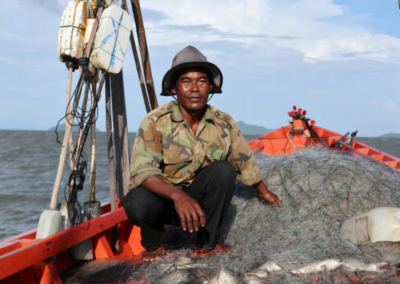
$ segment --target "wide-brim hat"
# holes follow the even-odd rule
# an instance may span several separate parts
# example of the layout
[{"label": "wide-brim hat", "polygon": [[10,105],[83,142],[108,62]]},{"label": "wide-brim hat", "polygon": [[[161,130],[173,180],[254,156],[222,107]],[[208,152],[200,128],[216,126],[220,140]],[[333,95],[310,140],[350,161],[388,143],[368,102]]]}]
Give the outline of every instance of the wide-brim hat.
[{"label": "wide-brim hat", "polygon": [[210,79],[214,85],[212,93],[222,93],[222,89],[223,77],[222,73],[218,67],[214,64],[207,61],[207,59],[199,50],[192,46],[187,46],[176,55],[173,60],[171,69],[167,71],[162,81],[162,96],[172,96],[172,93],[170,91],[171,81],[174,74],[183,70],[193,68],[199,68],[208,71],[211,77]]}]

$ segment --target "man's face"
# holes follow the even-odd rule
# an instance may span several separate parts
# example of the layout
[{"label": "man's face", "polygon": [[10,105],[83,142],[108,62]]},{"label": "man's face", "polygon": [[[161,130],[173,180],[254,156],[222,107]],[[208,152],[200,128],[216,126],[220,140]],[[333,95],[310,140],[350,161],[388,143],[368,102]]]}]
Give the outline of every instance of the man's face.
[{"label": "man's face", "polygon": [[188,71],[180,76],[175,85],[171,90],[172,93],[177,95],[178,101],[182,106],[186,110],[191,112],[200,110],[204,108],[207,103],[208,98],[212,87],[206,74],[200,71]]}]

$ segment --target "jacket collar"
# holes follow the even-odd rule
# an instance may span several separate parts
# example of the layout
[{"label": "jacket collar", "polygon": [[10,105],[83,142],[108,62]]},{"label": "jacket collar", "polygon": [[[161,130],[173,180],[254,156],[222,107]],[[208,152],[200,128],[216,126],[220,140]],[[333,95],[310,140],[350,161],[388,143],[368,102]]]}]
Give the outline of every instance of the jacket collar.
[{"label": "jacket collar", "polygon": [[[180,122],[184,121],[184,118],[178,106],[178,104],[176,101],[172,101],[171,104],[172,113],[171,115],[171,119],[176,122]],[[213,123],[215,122],[209,105],[207,103],[206,108],[207,108],[205,113],[203,117],[206,121],[212,121]]]}]

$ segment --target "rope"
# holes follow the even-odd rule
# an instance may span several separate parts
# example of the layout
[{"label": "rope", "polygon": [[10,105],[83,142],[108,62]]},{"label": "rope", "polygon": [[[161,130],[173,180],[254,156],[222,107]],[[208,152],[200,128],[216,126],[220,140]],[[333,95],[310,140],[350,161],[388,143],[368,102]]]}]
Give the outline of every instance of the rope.
[{"label": "rope", "polygon": [[73,70],[74,71],[80,67],[74,62],[72,61],[67,61],[65,64],[67,68],[68,69],[72,68]]}]

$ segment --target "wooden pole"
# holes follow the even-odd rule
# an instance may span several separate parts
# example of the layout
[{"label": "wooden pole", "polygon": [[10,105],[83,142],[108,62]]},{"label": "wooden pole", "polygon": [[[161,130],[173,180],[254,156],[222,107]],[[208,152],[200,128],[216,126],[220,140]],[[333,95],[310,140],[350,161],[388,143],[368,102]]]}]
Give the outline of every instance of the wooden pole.
[{"label": "wooden pole", "polygon": [[[69,122],[68,123],[69,116],[73,115],[71,114],[70,113],[71,107],[70,103],[71,91],[71,85],[72,81],[73,69],[71,66],[69,69],[68,83],[67,92],[67,104],[65,120],[65,124],[66,126]],[[73,150],[74,152],[73,143],[73,139],[72,130],[69,137],[69,149],[70,153],[69,155],[70,165],[70,169],[72,169],[73,165]]]},{"label": "wooden pole", "polygon": [[129,183],[130,159],[129,151],[128,134],[127,120],[125,99],[123,77],[123,70],[118,74],[110,75],[111,80],[112,102],[112,110],[114,129],[114,134],[116,169],[116,185],[117,195],[119,199],[123,198],[127,192]]},{"label": "wooden pole", "polygon": [[[87,102],[89,94],[90,87],[90,83],[88,82],[86,82],[86,85],[83,99],[82,104],[82,109],[81,107],[82,115],[83,116],[85,116]],[[83,127],[85,126],[81,125],[80,126],[78,138],[77,144],[77,148],[79,148],[82,140]],[[89,121],[88,122],[89,124]]]},{"label": "wooden pole", "polygon": [[[78,94],[75,100],[74,105],[67,123],[66,122],[66,127],[64,135],[58,168],[55,181],[53,188],[50,204],[50,210],[55,210],[57,203],[59,190],[63,173],[66,156],[67,149],[70,138],[72,125],[77,106],[79,102],[80,97]],[[89,57],[94,40],[95,36],[103,9],[103,7],[99,7],[97,14],[97,20],[94,24],[93,29],[86,48],[85,57]],[[72,85],[72,76],[70,81],[69,79],[68,86]],[[79,87],[79,94],[82,87],[82,83]],[[69,94],[71,89],[69,86]],[[79,69],[81,70],[81,66]]]},{"label": "wooden pole", "polygon": [[[82,137],[81,142],[77,148],[77,151],[74,162],[74,171],[77,171],[81,155],[82,155],[84,145],[87,138],[91,125],[87,124],[84,129]],[[102,88],[104,84],[106,74],[105,71],[102,75],[102,76],[96,96],[94,100],[93,108],[90,114],[88,121],[92,121],[94,119],[99,99],[100,100]],[[70,182],[70,186],[69,190],[70,194],[68,199],[76,195],[75,184],[76,181],[74,177]]]},{"label": "wooden pole", "polygon": [[110,199],[111,211],[114,211],[116,208],[116,190],[115,186],[114,157],[114,151],[112,133],[111,109],[111,101],[110,96],[111,90],[110,79],[109,74],[105,80],[105,89],[106,111],[106,133],[107,137],[108,159],[109,180],[110,186]]},{"label": "wooden pole", "polygon": [[[73,106],[72,111],[70,116],[66,116],[65,126],[65,130],[59,162],[58,168],[55,181],[53,188],[49,209],[54,211],[57,205],[59,188],[61,183],[62,175],[64,168],[68,145],[68,140],[69,142],[71,135],[72,137],[71,130],[71,126],[73,122],[74,116],[74,111],[76,107],[76,98]],[[70,93],[71,95],[72,75],[73,69],[71,67],[69,71],[67,91],[67,106],[69,105]]]},{"label": "wooden pole", "polygon": [[139,0],[131,0],[132,8],[133,11],[139,45],[140,49],[142,64],[143,69],[146,82],[146,85],[151,105],[151,109],[154,109],[158,107],[157,97],[156,97],[150,62],[144,26]]},{"label": "wooden pole", "polygon": [[[108,159],[109,180],[110,188],[110,203],[111,211],[116,210],[116,189],[115,182],[114,159],[114,152],[112,132],[111,107],[111,86],[109,74],[106,78],[105,86],[106,114],[106,133],[107,137]],[[114,225],[113,230],[113,241],[114,247],[118,252],[120,247],[119,242],[118,227]]]},{"label": "wooden pole", "polygon": [[[135,40],[133,34],[131,30],[130,36],[130,40],[131,46],[133,53],[134,58],[137,72],[139,80],[145,106],[147,112],[148,114],[151,110],[149,103],[149,99],[145,85],[144,81],[141,67],[138,54]],[[127,5],[125,5],[125,10],[128,14],[129,12]]]},{"label": "wooden pole", "polygon": [[[95,194],[96,190],[95,186],[96,168],[96,125],[95,116],[92,121],[91,130],[91,152],[90,173],[90,201],[93,202],[95,201]],[[93,91],[92,89],[91,102],[91,108],[93,109],[96,93],[96,89],[94,89]]]}]

